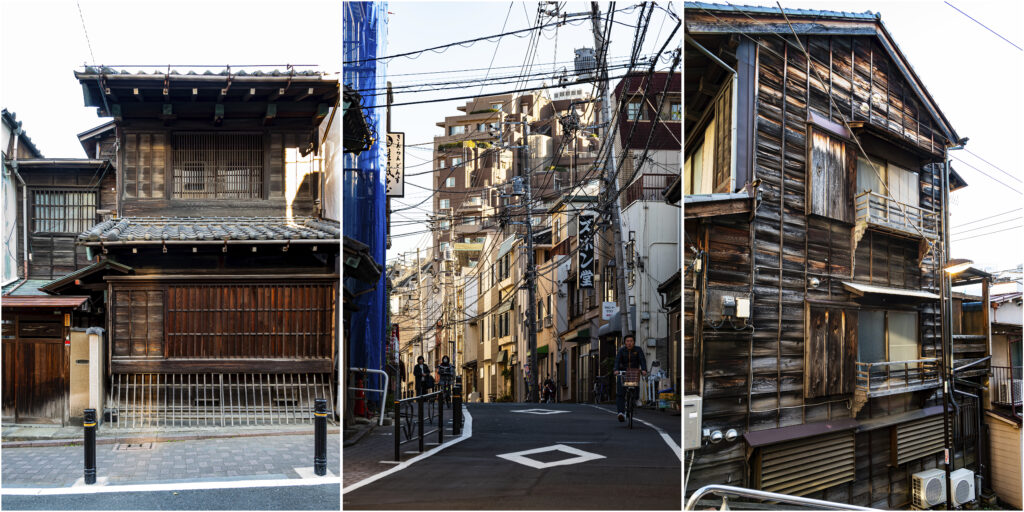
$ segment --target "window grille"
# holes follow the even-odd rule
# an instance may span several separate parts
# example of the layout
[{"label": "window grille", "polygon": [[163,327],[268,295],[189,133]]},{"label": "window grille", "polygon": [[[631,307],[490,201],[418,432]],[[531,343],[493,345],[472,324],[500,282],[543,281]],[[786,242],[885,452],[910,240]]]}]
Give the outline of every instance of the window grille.
[{"label": "window grille", "polygon": [[89,191],[70,189],[38,189],[32,191],[33,231],[37,233],[43,232],[54,233],[80,233],[85,231],[95,224],[97,196],[95,191]]},{"label": "window grille", "polygon": [[263,194],[263,163],[264,146],[262,134],[202,133],[180,133],[173,136],[174,188],[174,198],[185,199],[238,199],[261,198]]}]

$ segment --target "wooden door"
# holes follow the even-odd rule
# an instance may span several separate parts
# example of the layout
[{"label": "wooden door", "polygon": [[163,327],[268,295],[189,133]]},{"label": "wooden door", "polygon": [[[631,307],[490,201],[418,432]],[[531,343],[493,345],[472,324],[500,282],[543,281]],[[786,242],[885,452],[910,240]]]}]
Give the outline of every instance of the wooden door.
[{"label": "wooden door", "polygon": [[63,316],[52,315],[47,317],[14,318],[13,336],[3,336],[3,415],[5,419],[20,423],[35,423],[62,424],[66,417],[68,386],[68,361],[63,337],[66,328],[62,323]]}]

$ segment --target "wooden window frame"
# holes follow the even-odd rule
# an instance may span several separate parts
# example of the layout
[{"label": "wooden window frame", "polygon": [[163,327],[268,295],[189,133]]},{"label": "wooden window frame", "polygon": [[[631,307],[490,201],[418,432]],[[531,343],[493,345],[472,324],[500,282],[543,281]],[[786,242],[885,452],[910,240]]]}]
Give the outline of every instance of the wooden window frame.
[{"label": "wooden window frame", "polygon": [[[179,131],[170,133],[167,142],[171,156],[170,162],[171,200],[247,200],[264,198],[266,186],[264,172],[266,165],[268,137],[262,132]],[[194,186],[199,183],[194,178],[201,178],[202,188],[186,189],[190,184]],[[242,170],[248,175],[237,175]],[[211,183],[214,190],[208,190]],[[233,147],[234,142],[241,145]],[[195,174],[201,167],[200,174]],[[226,190],[241,186],[237,189]]]},{"label": "wooden window frame", "polygon": [[[856,157],[850,138],[842,133],[837,126],[819,118],[815,115],[810,115],[805,132],[806,138],[805,211],[807,215],[815,215],[833,220],[851,224],[855,223],[855,214],[853,206],[856,186]],[[840,216],[829,210],[832,187],[827,186],[836,182],[825,176],[826,185],[821,189],[825,191],[824,207],[822,212],[816,211],[817,206],[814,197],[817,184],[814,178],[815,171],[814,160],[814,138],[816,134],[824,136],[843,145],[843,176],[837,181],[843,185],[842,198],[838,203],[842,208]]]}]

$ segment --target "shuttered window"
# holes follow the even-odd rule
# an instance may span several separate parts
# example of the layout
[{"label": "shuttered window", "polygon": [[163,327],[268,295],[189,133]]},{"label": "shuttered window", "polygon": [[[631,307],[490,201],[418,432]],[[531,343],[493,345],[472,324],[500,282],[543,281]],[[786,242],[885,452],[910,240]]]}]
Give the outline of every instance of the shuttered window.
[{"label": "shuttered window", "polygon": [[125,161],[125,167],[123,175],[123,193],[125,198],[135,198],[144,199],[165,197],[166,145],[166,136],[162,133],[128,133],[126,137],[124,157]]},{"label": "shuttered window", "polygon": [[849,153],[844,142],[838,138],[816,129],[810,129],[811,147],[811,164],[809,168],[807,202],[807,212],[845,222],[852,222],[852,203],[848,193],[847,180],[850,174],[852,160],[848,157]]},{"label": "shuttered window", "polygon": [[808,398],[853,393],[855,378],[855,357],[857,353],[858,311],[832,308],[820,308],[807,306],[808,327],[805,341],[804,386],[804,397]]},{"label": "shuttered window", "polygon": [[943,451],[944,447],[943,424],[943,415],[935,415],[928,418],[902,424],[891,428],[891,465],[895,466]]},{"label": "shuttered window", "polygon": [[754,472],[755,487],[761,490],[797,496],[804,496],[820,490],[853,481],[855,476],[855,437],[852,431],[833,433],[767,446],[759,449]]},{"label": "shuttered window", "polygon": [[118,357],[147,358],[163,358],[164,324],[164,291],[148,289],[119,289],[114,291],[114,319],[113,356]]}]

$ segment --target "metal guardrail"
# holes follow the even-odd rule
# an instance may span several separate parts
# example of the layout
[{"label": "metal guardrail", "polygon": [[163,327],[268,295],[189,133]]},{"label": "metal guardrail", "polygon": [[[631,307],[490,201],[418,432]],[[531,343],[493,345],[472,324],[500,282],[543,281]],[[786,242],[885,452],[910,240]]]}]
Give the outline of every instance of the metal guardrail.
[{"label": "metal guardrail", "polygon": [[[423,453],[425,436],[438,432],[438,444],[443,443],[444,413],[443,400],[441,391],[434,392],[400,400],[395,400],[395,413],[394,422],[395,428],[394,461],[401,461],[400,446],[408,442],[418,441],[418,452]],[[435,404],[437,412],[437,427],[428,431],[424,431],[425,423],[429,422],[433,426]]]},{"label": "metal guardrail", "polygon": [[855,220],[869,225],[916,236],[924,235],[925,238],[933,239],[938,238],[938,213],[924,208],[900,203],[894,199],[869,190],[855,196]]},{"label": "metal guardrail", "polygon": [[991,366],[992,376],[990,380],[990,394],[992,397],[992,403],[1002,405],[1017,406],[1024,403],[1024,369],[1020,366]]},{"label": "metal guardrail", "polygon": [[939,365],[937,358],[926,358],[916,360],[885,362],[856,362],[857,367],[856,376],[856,388],[870,397],[908,392],[940,386]]},{"label": "metal guardrail", "polygon": [[383,387],[380,389],[352,387],[347,389],[354,391],[374,392],[382,394],[381,395],[380,403],[381,402],[379,418],[379,426],[383,425],[384,412],[385,408],[386,395],[388,388],[388,374],[381,370],[350,367],[349,372],[366,373],[373,373],[383,375]]},{"label": "metal guardrail", "polygon": [[[725,485],[715,485],[703,486],[694,492],[687,501],[684,510],[695,510],[699,500],[708,494],[728,495],[760,499],[783,504],[798,505],[812,507],[816,509],[837,510],[877,511],[878,509],[795,496]],[[723,503],[722,510],[728,510],[727,504]],[[727,497],[723,496],[723,501],[727,501]]]}]

